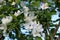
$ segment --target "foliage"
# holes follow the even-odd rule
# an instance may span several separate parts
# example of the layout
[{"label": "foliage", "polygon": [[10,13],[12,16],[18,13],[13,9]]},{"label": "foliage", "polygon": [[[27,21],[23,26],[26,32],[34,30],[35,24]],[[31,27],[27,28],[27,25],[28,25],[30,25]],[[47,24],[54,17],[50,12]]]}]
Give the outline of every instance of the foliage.
[{"label": "foliage", "polygon": [[[21,32],[21,25],[27,22],[25,21],[25,16],[26,16],[25,13],[26,12],[26,14],[28,13],[26,11],[28,11],[28,12],[34,12],[34,18],[36,16],[36,18],[35,19],[33,19],[33,21],[36,20],[37,23],[39,22],[40,24],[42,24],[42,26],[44,30],[43,33],[45,33],[45,38],[44,38],[45,40],[50,40],[51,39],[53,40],[56,34],[59,36],[60,34],[58,34],[56,33],[57,31],[55,32],[56,29],[59,29],[56,26],[60,25],[60,24],[57,25],[57,24],[54,24],[52,22],[57,22],[57,21],[60,21],[60,19],[58,19],[54,21],[51,20],[51,17],[52,15],[56,14],[56,11],[55,10],[57,7],[59,12],[60,11],[60,0],[53,0],[55,7],[52,6],[53,3],[52,2],[50,2],[47,0],[45,1],[45,0],[4,0],[4,1],[2,1],[2,3],[0,2],[0,5],[1,7],[0,7],[0,24],[2,24],[2,21],[1,20],[2,20],[2,18],[6,18],[6,16],[12,16],[13,19],[12,20],[11,22],[6,25],[7,29],[6,29],[6,34],[8,34],[10,38],[14,40],[14,39],[17,39],[17,40],[33,40],[36,39],[36,40],[42,40],[42,38],[41,37],[35,37],[31,34],[31,31],[30,32],[29,35],[24,34]],[[42,6],[42,5],[40,5],[42,3],[45,5],[45,3],[48,3],[48,6],[49,8],[46,8],[44,7],[44,9],[42,8],[39,9],[40,6]],[[0,30],[0,38],[1,40],[4,40],[4,38],[5,36],[3,35],[3,30]],[[21,6],[21,2],[23,1],[24,2],[26,3],[27,2],[27,4],[24,4],[24,5],[22,4]],[[28,7],[26,10],[24,9],[24,5],[27,7]],[[16,16],[17,14],[16,15],[14,15],[16,11],[16,13],[18,13],[18,16]],[[49,30],[50,29],[50,27],[55,27],[55,28],[53,28],[51,30]],[[20,12],[17,12],[18,10],[20,10]],[[16,34],[14,35],[13,32]],[[30,9],[28,10],[28,8]],[[47,30],[49,31],[47,32]],[[28,14],[29,17],[29,14]],[[23,28],[25,28],[23,27]],[[57,28],[55,29],[55,28]],[[49,32],[49,34],[48,33]],[[1,37],[1,36],[3,36]],[[53,37],[51,38],[51,37]],[[13,2],[14,2],[14,3]],[[12,3],[13,3],[13,4]],[[23,5],[23,6],[22,5]],[[25,10],[25,11],[24,10]],[[33,18],[33,17],[32,17]],[[21,20],[21,21],[20,21]],[[1,26],[0,26],[1,27]],[[41,34],[42,35],[42,34]],[[34,39],[33,39],[34,38]],[[53,39],[52,38],[53,38]]]}]

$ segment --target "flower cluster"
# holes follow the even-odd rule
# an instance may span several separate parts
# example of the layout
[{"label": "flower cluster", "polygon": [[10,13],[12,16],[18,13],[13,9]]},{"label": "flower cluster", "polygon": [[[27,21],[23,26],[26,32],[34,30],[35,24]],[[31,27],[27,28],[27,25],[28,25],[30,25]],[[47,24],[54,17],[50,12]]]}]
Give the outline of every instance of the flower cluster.
[{"label": "flower cluster", "polygon": [[32,31],[33,36],[36,37],[36,36],[41,37],[40,33],[44,32],[43,31],[42,24],[40,24],[35,21],[31,21],[28,23],[24,24],[25,28],[26,29],[30,31]]},{"label": "flower cluster", "polygon": [[[24,24],[23,24],[25,29],[31,31],[33,33],[30,33],[34,36],[33,37],[39,36],[37,37],[41,37],[40,33],[45,34],[43,36],[45,37],[45,35],[46,34],[42,33],[44,29],[42,28],[42,24],[38,23],[40,22],[35,22],[37,21],[33,19],[37,18],[34,16],[34,12],[28,12],[28,7],[25,6],[24,8],[26,9],[23,11],[26,11],[25,15],[25,19],[26,23]],[[29,15],[28,16],[28,14],[29,14]],[[34,20],[34,21],[33,22],[33,20]]]},{"label": "flower cluster", "polygon": [[47,9],[48,7],[49,9],[48,3],[42,3],[39,8],[40,9],[41,8],[43,10]]},{"label": "flower cluster", "polygon": [[6,36],[6,32],[7,28],[6,25],[12,21],[12,16],[6,16],[6,17],[1,19],[2,23],[1,25],[0,23],[0,29],[3,30],[3,36]]},{"label": "flower cluster", "polygon": [[2,18],[1,22],[2,20],[2,24],[7,24],[11,22],[12,20],[12,16],[6,16],[6,18]]},{"label": "flower cluster", "polygon": [[[23,24],[25,29],[29,30],[30,32],[31,30],[31,35],[32,33],[33,37],[39,36],[37,37],[41,37],[41,33],[44,38],[45,36],[44,32],[43,34],[44,28],[43,30],[42,23],[41,25],[38,21],[37,23],[36,20],[33,20],[37,17],[35,15],[34,17],[34,12],[30,11],[29,12],[29,8],[25,6],[23,8],[24,12],[23,10],[25,17],[25,19],[23,19],[27,22],[24,24]],[[5,18],[2,18],[1,22],[2,20],[2,25],[3,25],[5,26],[1,26],[0,29],[5,30],[3,32],[5,37],[6,29],[7,29],[6,25],[12,21],[13,18],[10,14],[8,17],[7,15]],[[18,11],[13,14],[13,15],[17,17],[22,13],[20,10],[16,10]]]},{"label": "flower cluster", "polygon": [[[3,30],[3,36],[6,36],[7,24],[11,22],[13,19],[14,18],[10,15],[8,16],[7,16],[1,19],[2,23],[1,25],[0,23],[0,30]],[[16,17],[20,15],[21,13],[19,10],[13,14],[15,15],[13,16],[17,16]]]},{"label": "flower cluster", "polygon": [[15,5],[17,3],[13,2],[12,3],[11,5]]},{"label": "flower cluster", "polygon": [[16,17],[20,15],[21,13],[19,9],[18,11],[13,14],[16,16]]}]

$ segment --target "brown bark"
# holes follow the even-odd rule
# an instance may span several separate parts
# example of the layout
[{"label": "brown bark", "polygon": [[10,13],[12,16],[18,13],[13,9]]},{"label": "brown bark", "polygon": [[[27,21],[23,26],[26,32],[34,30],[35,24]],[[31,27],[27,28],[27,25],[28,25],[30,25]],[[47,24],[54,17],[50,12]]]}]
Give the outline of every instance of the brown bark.
[{"label": "brown bark", "polygon": [[60,21],[59,23],[56,27],[55,32],[54,30],[54,35],[55,35],[60,25]]}]

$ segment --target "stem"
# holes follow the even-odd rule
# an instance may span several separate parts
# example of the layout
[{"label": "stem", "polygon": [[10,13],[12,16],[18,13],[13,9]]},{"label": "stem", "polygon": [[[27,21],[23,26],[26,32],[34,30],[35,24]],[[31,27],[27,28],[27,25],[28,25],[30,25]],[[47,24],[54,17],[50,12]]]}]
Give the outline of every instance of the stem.
[{"label": "stem", "polygon": [[56,27],[56,28],[54,32],[54,37],[60,25],[60,20],[59,23]]}]

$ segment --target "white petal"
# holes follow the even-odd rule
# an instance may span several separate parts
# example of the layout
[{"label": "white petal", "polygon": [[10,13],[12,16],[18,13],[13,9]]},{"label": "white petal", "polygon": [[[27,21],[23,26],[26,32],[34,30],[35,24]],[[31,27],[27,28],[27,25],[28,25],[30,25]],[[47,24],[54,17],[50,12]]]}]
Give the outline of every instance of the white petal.
[{"label": "white petal", "polygon": [[12,16],[6,16],[6,18],[2,18],[1,22],[2,20],[2,24],[6,24],[12,21]]},{"label": "white petal", "polygon": [[1,30],[4,30],[4,27],[0,27]]},{"label": "white petal", "polygon": [[29,11],[29,8],[25,6],[23,8],[25,13]]},{"label": "white petal", "polygon": [[12,3],[11,5],[15,5],[17,3],[13,2]]},{"label": "white petal", "polygon": [[42,37],[45,38],[45,33],[42,33]]},{"label": "white petal", "polygon": [[43,3],[41,6],[42,10],[49,8],[48,5],[48,3]]},{"label": "white petal", "polygon": [[21,13],[19,9],[18,11],[13,14],[16,16],[16,17],[20,15]]},{"label": "white petal", "polygon": [[33,37],[39,36],[37,37],[41,37],[41,35],[39,34],[40,33],[35,30],[32,31]]}]

